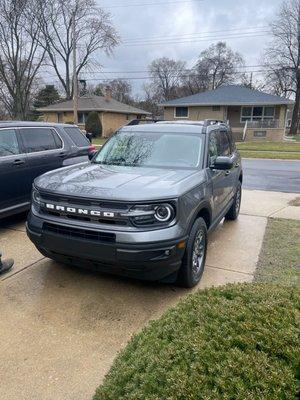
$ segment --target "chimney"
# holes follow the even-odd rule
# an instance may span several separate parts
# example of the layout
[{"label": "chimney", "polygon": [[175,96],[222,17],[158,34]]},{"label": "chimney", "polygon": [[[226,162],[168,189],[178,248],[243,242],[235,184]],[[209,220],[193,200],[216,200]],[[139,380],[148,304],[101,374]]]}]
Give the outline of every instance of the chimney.
[{"label": "chimney", "polygon": [[105,91],[105,101],[109,102],[110,101],[112,100],[112,91],[110,86],[106,86]]}]

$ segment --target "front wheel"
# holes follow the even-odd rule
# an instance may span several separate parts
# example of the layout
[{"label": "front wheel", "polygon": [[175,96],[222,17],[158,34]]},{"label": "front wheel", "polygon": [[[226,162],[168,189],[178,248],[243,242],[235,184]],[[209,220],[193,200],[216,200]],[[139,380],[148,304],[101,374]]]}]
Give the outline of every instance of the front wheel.
[{"label": "front wheel", "polygon": [[191,288],[198,284],[203,274],[205,264],[207,249],[207,227],[205,222],[202,218],[198,218],[193,224],[187,244],[185,253],[183,258],[182,265],[179,271],[177,282],[179,285],[187,288]]},{"label": "front wheel", "polygon": [[236,190],[236,194],[235,194],[233,203],[231,207],[225,216],[225,219],[228,220],[236,220],[238,217],[240,209],[241,204],[242,190],[241,183],[239,182]]}]

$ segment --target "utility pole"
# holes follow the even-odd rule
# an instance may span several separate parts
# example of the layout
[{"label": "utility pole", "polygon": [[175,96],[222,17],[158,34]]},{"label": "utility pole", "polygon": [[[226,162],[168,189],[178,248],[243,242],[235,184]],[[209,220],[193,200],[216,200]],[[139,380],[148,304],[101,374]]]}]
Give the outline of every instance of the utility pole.
[{"label": "utility pole", "polygon": [[73,50],[73,104],[74,120],[74,124],[77,125],[78,123],[78,87],[77,66],[77,62],[76,47],[75,18],[75,10],[72,14],[72,30]]}]

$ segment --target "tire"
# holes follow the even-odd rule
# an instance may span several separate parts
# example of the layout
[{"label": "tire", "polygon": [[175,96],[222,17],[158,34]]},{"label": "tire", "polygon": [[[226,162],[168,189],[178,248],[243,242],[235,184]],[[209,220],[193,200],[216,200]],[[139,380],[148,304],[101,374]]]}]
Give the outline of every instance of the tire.
[{"label": "tire", "polygon": [[241,184],[239,181],[236,191],[236,194],[235,194],[233,203],[231,207],[225,216],[225,219],[228,220],[236,220],[238,217],[240,209],[242,193],[242,189]]},{"label": "tire", "polygon": [[[207,227],[205,222],[202,218],[198,218],[194,223],[191,230],[187,244],[181,267],[179,271],[177,280],[177,284],[183,287],[190,288],[196,286],[200,281],[203,274],[206,259],[207,249]],[[201,253],[201,259],[197,258],[197,265],[193,263],[193,256],[196,257],[194,252],[197,240],[200,241],[198,249]]]}]

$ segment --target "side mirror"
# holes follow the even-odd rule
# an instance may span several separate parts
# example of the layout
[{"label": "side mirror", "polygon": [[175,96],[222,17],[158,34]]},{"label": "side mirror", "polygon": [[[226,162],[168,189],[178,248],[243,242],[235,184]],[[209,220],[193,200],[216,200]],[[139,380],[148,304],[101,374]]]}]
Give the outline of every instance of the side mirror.
[{"label": "side mirror", "polygon": [[232,169],[234,165],[234,161],[233,158],[226,156],[218,156],[215,160],[213,164],[211,166],[212,169],[219,170],[228,170]]}]

